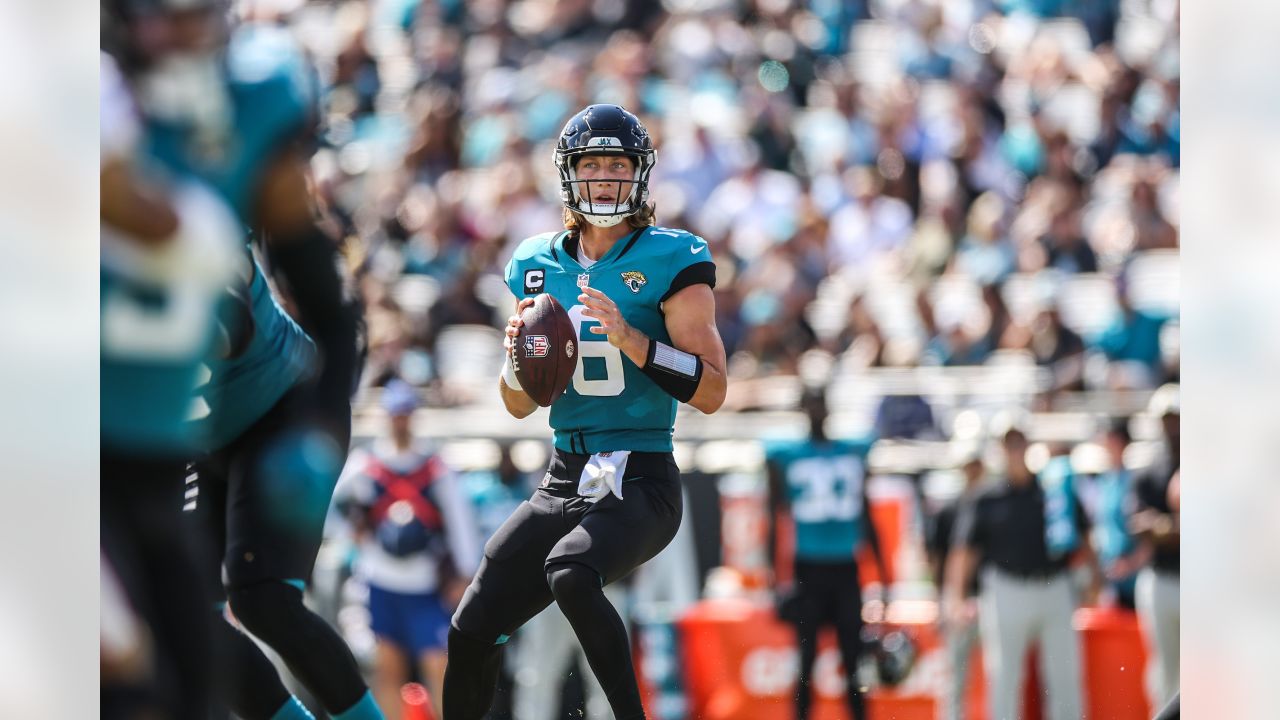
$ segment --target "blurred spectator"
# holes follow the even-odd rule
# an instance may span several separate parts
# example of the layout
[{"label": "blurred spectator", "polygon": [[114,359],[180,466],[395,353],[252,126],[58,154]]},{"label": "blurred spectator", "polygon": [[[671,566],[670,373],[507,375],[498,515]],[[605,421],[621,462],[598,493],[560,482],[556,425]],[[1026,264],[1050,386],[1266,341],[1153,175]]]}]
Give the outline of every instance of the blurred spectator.
[{"label": "blurred spectator", "polygon": [[1079,273],[1092,273],[1098,270],[1097,256],[1081,234],[1079,212],[1076,208],[1064,208],[1054,215],[1048,231],[1038,239],[1045,254],[1045,267],[1070,274]]},{"label": "blurred spectator", "polygon": [[366,327],[368,347],[368,354],[361,382],[376,387],[382,386],[402,372],[401,363],[407,350],[413,345],[415,340],[410,321],[382,284],[366,277],[364,297],[366,302]]},{"label": "blurred spectator", "polygon": [[987,337],[987,332],[990,326],[990,321],[987,317],[963,318],[948,314],[939,323],[939,330],[929,343],[925,350],[923,364],[930,365],[954,366],[981,365],[989,356],[993,349]]},{"label": "blurred spectator", "polygon": [[[876,438],[881,439],[936,439],[939,435],[932,408],[924,397],[916,393],[900,394],[884,395],[877,407],[874,424]],[[900,340],[890,343],[884,354],[887,366],[908,368],[916,366],[919,354],[915,345],[909,341]]]},{"label": "blurred spectator", "polygon": [[411,172],[415,181],[423,183],[434,183],[447,172],[459,166],[460,158],[460,110],[456,93],[443,88],[421,90],[415,97],[411,112],[416,123],[416,128],[404,158],[405,168]]},{"label": "blurred spectator", "polygon": [[1053,376],[1050,391],[1055,393],[1066,390],[1078,390],[1083,388],[1084,351],[1085,347],[1083,340],[1063,323],[1055,301],[1037,301],[1039,305],[1029,325],[1015,323],[1010,325],[1001,339],[1000,346],[1007,349],[1016,349],[1030,352],[1038,366],[1051,368]]},{"label": "blurred spectator", "polygon": [[374,103],[381,86],[378,64],[366,46],[364,28],[360,27],[352,32],[344,47],[336,56],[326,104],[330,113],[353,119],[371,114],[375,110]]},{"label": "blurred spectator", "polygon": [[1141,174],[1134,182],[1131,193],[1131,217],[1135,234],[1134,243],[1134,251],[1158,249],[1176,249],[1179,245],[1177,230],[1166,220],[1158,204],[1157,190],[1153,178]]},{"label": "blurred spectator", "polygon": [[443,294],[441,300],[433,305],[427,314],[424,343],[427,350],[434,353],[440,335],[448,326],[468,324],[487,325],[492,324],[496,309],[479,298],[476,286],[479,274],[473,267],[464,270],[452,280]]},{"label": "blurred spectator", "polygon": [[958,245],[955,256],[955,269],[984,285],[1002,282],[1015,268],[1016,258],[1013,247],[1003,232],[1005,202],[995,193],[986,192],[974,202],[969,211],[967,232]]},{"label": "blurred spectator", "polygon": [[883,194],[883,178],[875,168],[859,166],[846,170],[842,176],[843,192],[848,199],[841,202],[832,214],[830,224],[829,251],[834,268],[850,266],[865,270],[883,254],[896,251],[903,247],[910,236],[912,225],[912,213],[906,202]]},{"label": "blurred spectator", "polygon": [[1150,563],[1139,572],[1135,591],[1137,608],[1149,649],[1147,685],[1152,706],[1159,707],[1169,701],[1179,689],[1180,565],[1180,406],[1178,385],[1164,385],[1153,395],[1147,412],[1160,418],[1163,432],[1163,441],[1154,464],[1135,479],[1133,487],[1137,510],[1131,520],[1131,530],[1137,535],[1144,554],[1150,556]]},{"label": "blurred spectator", "polygon": [[981,298],[989,320],[987,330],[983,338],[983,345],[993,351],[1000,347],[1001,340],[1012,324],[1012,317],[998,286],[994,284],[986,284],[981,287]]},{"label": "blurred spectator", "polygon": [[848,312],[848,319],[840,333],[833,339],[833,350],[838,353],[852,357],[854,367],[878,367],[882,365],[882,356],[885,345],[885,339],[878,325],[869,311],[865,296],[858,296],[851,302]]},{"label": "blurred spectator", "polygon": [[915,394],[906,395],[886,395],[881,401],[877,409],[875,422],[876,436],[881,439],[925,439],[936,435],[936,428],[931,407],[923,397]]},{"label": "blurred spectator", "polygon": [[338,503],[351,516],[361,538],[355,573],[368,584],[370,624],[377,640],[373,685],[374,696],[388,718],[400,718],[400,690],[416,669],[430,693],[439,718],[446,643],[450,615],[480,561],[481,551],[472,511],[458,479],[428,447],[413,438],[412,415],[418,404],[415,390],[404,381],[392,380],[383,392],[382,404],[389,421],[388,435],[376,439],[370,449],[351,461]]},{"label": "blurred spectator", "polygon": [[1091,343],[1103,352],[1112,365],[1109,381],[1111,387],[1121,389],[1143,389],[1155,386],[1161,379],[1160,333],[1166,319],[1134,307],[1130,296],[1128,279],[1123,276],[1116,279],[1116,295],[1118,307],[1114,318]]}]

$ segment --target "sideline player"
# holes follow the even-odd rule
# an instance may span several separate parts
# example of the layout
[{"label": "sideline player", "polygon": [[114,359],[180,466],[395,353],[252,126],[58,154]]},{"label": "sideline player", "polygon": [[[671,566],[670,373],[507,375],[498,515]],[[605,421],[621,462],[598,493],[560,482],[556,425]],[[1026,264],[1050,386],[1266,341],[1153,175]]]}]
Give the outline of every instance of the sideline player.
[{"label": "sideline player", "polygon": [[[237,357],[211,362],[208,380],[197,390],[205,411],[193,422],[207,441],[207,453],[198,464],[199,494],[196,512],[222,558],[227,602],[240,625],[274,649],[331,714],[342,720],[382,718],[347,646],[330,626],[304,606],[302,593],[319,545],[328,502],[348,447],[350,427],[349,397],[359,362],[356,340],[359,312],[345,297],[334,245],[316,226],[307,183],[307,143],[313,132],[313,80],[295,45],[280,29],[246,25],[229,32],[225,0],[113,0],[111,8],[122,31],[121,52],[139,96],[153,153],[170,170],[203,178],[216,188],[237,213],[242,224],[268,240],[267,254],[298,308],[305,331],[280,308],[247,244],[243,249],[241,279],[252,319],[253,334]],[[223,695],[236,714],[248,720],[311,718],[310,714],[284,687],[274,667],[248,638],[215,622],[223,646]],[[222,588],[218,565],[210,563],[210,583]]]},{"label": "sideline player", "polygon": [[868,444],[828,439],[824,426],[828,415],[824,388],[806,390],[801,402],[810,424],[810,437],[796,442],[771,444],[765,453],[770,485],[770,545],[775,541],[774,519],[778,508],[788,510],[794,522],[794,586],[784,590],[780,611],[783,620],[795,625],[800,653],[799,677],[795,700],[795,719],[809,719],[813,696],[813,669],[817,654],[819,628],[830,623],[835,628],[846,680],[846,699],[853,719],[866,720],[865,700],[856,675],[862,648],[862,597],[855,554],[865,542],[871,550],[881,577],[882,596],[892,583],[871,518],[866,486]]},{"label": "sideline player", "polygon": [[[520,313],[537,293],[549,293],[565,307],[577,330],[580,360],[570,385],[550,408],[555,449],[541,486],[488,541],[480,568],[452,620],[443,700],[445,720],[480,720],[492,704],[505,641],[513,632],[554,600],[571,624],[618,720],[644,718],[624,623],[602,590],[657,554],[675,536],[683,510],[679,474],[671,452],[677,400],[710,414],[720,408],[726,393],[725,351],[714,321],[714,268],[707,242],[684,231],[654,227],[653,207],[646,204],[655,154],[647,131],[636,116],[616,105],[590,105],[571,118],[562,130],[555,153],[567,229],[525,239],[506,268],[506,280],[517,300],[504,345],[513,355]],[[507,411],[519,419],[538,409],[514,376],[509,357],[498,386]]]}]

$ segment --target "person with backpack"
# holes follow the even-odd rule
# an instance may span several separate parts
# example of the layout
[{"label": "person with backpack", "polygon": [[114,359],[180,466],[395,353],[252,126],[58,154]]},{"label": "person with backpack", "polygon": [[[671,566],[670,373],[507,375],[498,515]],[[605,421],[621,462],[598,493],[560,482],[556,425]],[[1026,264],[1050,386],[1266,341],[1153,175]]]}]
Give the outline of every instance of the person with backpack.
[{"label": "person with backpack", "polygon": [[400,718],[400,688],[417,674],[430,693],[437,717],[441,715],[440,701],[446,660],[446,646],[450,616],[480,562],[481,548],[471,504],[459,479],[430,446],[412,435],[412,415],[418,404],[416,389],[401,380],[392,380],[383,392],[381,405],[388,414],[389,432],[353,458],[349,483],[345,483],[346,511],[356,528],[360,547],[354,573],[368,584],[370,624],[377,641],[372,692],[388,720]]}]

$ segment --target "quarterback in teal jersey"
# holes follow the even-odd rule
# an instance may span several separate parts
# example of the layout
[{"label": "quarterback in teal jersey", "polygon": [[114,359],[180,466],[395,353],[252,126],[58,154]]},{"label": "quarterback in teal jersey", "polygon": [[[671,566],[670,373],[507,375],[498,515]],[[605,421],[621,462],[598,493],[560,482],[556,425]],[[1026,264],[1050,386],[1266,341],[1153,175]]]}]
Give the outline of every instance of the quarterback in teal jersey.
[{"label": "quarterback in teal jersey", "polygon": [[[444,720],[481,720],[492,705],[505,639],[554,600],[572,626],[618,720],[644,718],[624,624],[601,590],[656,555],[674,537],[683,511],[678,471],[671,454],[677,401],[711,414],[722,405],[726,392],[725,353],[714,319],[715,268],[707,242],[682,230],[656,227],[647,194],[655,153],[647,131],[636,116],[616,105],[591,105],[573,116],[562,131],[555,155],[565,213],[565,230],[530,237],[520,245],[507,268],[506,280],[516,299],[516,314],[509,319],[505,346],[509,352],[520,325],[519,314],[540,293],[551,293],[567,311],[577,331],[580,360],[568,389],[550,407],[555,452],[541,486],[489,539],[481,565],[452,620],[443,700]],[[498,385],[506,410],[519,419],[531,415],[538,406],[521,388],[508,361]]]},{"label": "quarterback in teal jersey", "polygon": [[[847,703],[854,720],[866,719],[865,701],[856,674],[861,653],[862,599],[855,556],[865,542],[875,557],[884,589],[891,581],[870,516],[866,484],[869,443],[828,439],[824,428],[827,417],[825,391],[810,388],[801,400],[810,424],[810,436],[804,440],[766,445],[766,461],[770,483],[770,547],[776,543],[775,519],[779,512],[789,512],[794,526],[793,583],[779,590],[779,616],[795,626],[800,652],[799,680],[795,699],[795,719],[807,720],[811,714],[813,673],[820,627],[834,625],[843,663]],[[777,553],[769,552],[771,561]]]},{"label": "quarterback in teal jersey", "polygon": [[[225,598],[240,626],[274,649],[331,715],[342,720],[369,720],[382,718],[347,645],[336,631],[303,604],[302,587],[311,574],[329,501],[348,447],[351,419],[349,401],[359,363],[356,338],[360,311],[344,291],[335,244],[318,229],[307,183],[309,144],[314,133],[314,78],[300,50],[283,29],[252,25],[229,28],[227,0],[110,0],[104,6],[105,25],[136,89],[146,123],[149,152],[169,174],[197,177],[213,187],[235,211],[241,226],[266,241],[262,249],[297,307],[298,322],[282,311],[247,243],[241,247],[240,279],[231,291],[243,297],[244,321],[235,353],[210,360],[203,384],[192,391],[200,403],[191,425],[205,442],[196,465],[199,491],[194,515],[219,554],[204,565],[218,602]],[[247,720],[299,720],[312,716],[283,686],[276,669],[247,636],[217,621],[222,695],[235,714]]]}]

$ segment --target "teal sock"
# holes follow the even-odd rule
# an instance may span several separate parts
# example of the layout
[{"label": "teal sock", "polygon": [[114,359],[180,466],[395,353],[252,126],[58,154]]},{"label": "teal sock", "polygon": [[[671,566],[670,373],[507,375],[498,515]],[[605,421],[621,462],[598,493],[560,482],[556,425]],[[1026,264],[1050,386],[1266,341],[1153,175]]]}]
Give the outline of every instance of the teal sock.
[{"label": "teal sock", "polygon": [[290,696],[289,700],[271,717],[271,720],[314,720],[314,717],[296,697]]},{"label": "teal sock", "polygon": [[334,715],[334,720],[384,720],[384,716],[376,704],[370,692],[366,691],[360,700],[351,707],[344,711]]}]

